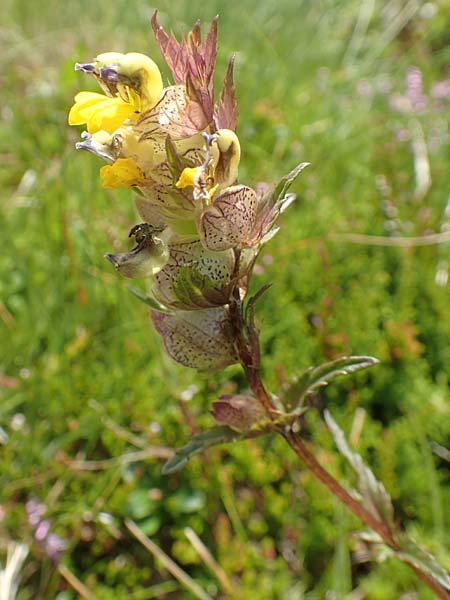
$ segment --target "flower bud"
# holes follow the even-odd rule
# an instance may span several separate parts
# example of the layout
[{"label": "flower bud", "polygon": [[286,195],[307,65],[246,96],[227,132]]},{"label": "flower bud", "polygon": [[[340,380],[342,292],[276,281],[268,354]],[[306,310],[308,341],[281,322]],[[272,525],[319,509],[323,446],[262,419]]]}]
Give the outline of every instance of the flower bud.
[{"label": "flower bud", "polygon": [[224,395],[219,398],[219,401],[213,403],[211,413],[215,420],[221,425],[226,425],[237,431],[242,433],[250,430],[254,426],[263,420],[265,413],[263,408],[259,401],[252,395]]},{"label": "flower bud", "polygon": [[228,312],[224,307],[191,311],[178,311],[172,314],[168,314],[152,311],[151,316],[154,326],[161,336],[165,349],[172,359],[187,367],[206,371],[223,369],[229,365],[237,362],[238,358],[233,343],[232,326]]}]

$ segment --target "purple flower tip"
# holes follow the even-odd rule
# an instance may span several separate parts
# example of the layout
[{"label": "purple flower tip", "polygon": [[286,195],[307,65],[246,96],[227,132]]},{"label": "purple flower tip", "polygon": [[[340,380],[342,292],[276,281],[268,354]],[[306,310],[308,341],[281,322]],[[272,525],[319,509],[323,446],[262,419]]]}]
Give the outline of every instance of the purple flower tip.
[{"label": "purple flower tip", "polygon": [[76,63],[75,66],[75,71],[81,71],[90,73],[95,71],[95,65],[92,63]]},{"label": "purple flower tip", "polygon": [[109,83],[118,83],[119,80],[117,72],[114,68],[104,66],[100,68],[100,78]]}]

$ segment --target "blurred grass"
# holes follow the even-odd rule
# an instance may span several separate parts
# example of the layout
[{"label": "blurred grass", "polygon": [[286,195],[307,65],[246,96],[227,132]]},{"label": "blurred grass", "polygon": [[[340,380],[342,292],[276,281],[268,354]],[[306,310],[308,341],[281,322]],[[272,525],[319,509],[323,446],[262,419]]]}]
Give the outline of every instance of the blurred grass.
[{"label": "blurred grass", "polygon": [[[431,597],[406,569],[391,561],[375,566],[351,534],[360,526],[329,498],[278,441],[263,440],[211,451],[175,477],[161,477],[159,459],[91,471],[76,469],[71,461],[105,459],[134,451],[133,445],[175,446],[187,439],[195,421],[203,428],[211,424],[208,408],[217,395],[245,385],[237,367],[215,376],[200,375],[172,364],[163,354],[145,310],[101,257],[112,248],[123,248],[128,227],[136,221],[129,192],[109,193],[101,188],[96,158],[73,150],[79,132],[66,126],[66,115],[74,94],[91,83],[73,70],[73,62],[87,60],[104,50],[141,51],[159,57],[148,22],[155,7],[140,1],[107,3],[50,1],[39,7],[28,0],[6,0],[1,7],[0,51],[2,99],[0,136],[1,232],[3,249],[0,261],[1,390],[0,423],[9,439],[0,449],[0,536],[29,542],[32,553],[24,570],[19,598],[70,600],[77,597],[32,541],[23,504],[32,496],[48,504],[54,531],[70,542],[63,562],[100,599],[190,598],[127,532],[122,521],[131,517],[213,597],[221,597],[217,582],[183,534],[184,526],[192,527],[240,589],[238,599],[358,598],[393,600],[409,592],[425,599]],[[383,236],[418,236],[448,230],[449,98],[432,98],[434,85],[449,78],[449,16],[446,2],[326,0],[322,1],[236,2],[158,2],[161,21],[179,35],[199,17],[206,23],[220,13],[218,84],[231,52],[238,51],[236,72],[243,157],[240,178],[244,182],[274,181],[303,159],[313,163],[296,184],[297,204],[283,217],[282,232],[265,250],[254,286],[273,280],[274,287],[260,302],[265,376],[272,387],[307,366],[345,353],[374,354],[383,362],[377,369],[324,391],[321,397],[349,433],[358,407],[367,413],[357,446],[389,489],[405,527],[449,568],[449,463],[431,452],[430,441],[450,447],[449,367],[450,361],[450,319],[445,274],[450,259],[448,246],[391,248],[329,240],[329,234],[349,232]],[[422,113],[401,112],[395,108],[405,92],[405,77],[413,65],[422,70],[426,107]],[[418,196],[413,154],[419,141],[425,144],[433,184],[423,197]],[[308,427],[321,448],[320,457],[332,470],[340,469],[328,437],[313,417]],[[137,437],[132,439],[104,421],[104,414]]]}]

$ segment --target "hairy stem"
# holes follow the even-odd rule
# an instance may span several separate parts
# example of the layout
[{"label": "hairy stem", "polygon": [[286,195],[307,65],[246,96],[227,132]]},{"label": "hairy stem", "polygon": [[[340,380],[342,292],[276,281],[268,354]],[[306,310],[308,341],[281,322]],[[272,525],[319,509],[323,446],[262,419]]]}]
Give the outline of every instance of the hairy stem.
[{"label": "hairy stem", "polygon": [[[292,449],[300,458],[314,476],[324,484],[332,494],[338,498],[348,509],[371,529],[376,532],[387,545],[396,551],[400,550],[394,533],[387,524],[379,520],[355,499],[327,470],[323,468],[302,440],[290,429],[278,429],[278,433],[283,437]],[[237,351],[249,385],[255,395],[268,414],[272,418],[277,412],[261,378],[259,369],[260,355],[258,332],[252,323],[246,323],[239,291],[240,286],[236,285],[232,301],[229,306],[230,314],[233,324]],[[432,577],[417,567],[408,563],[419,579],[433,591],[441,600],[450,600],[450,594]],[[235,250],[236,265],[239,265],[240,252]]]},{"label": "hairy stem", "polygon": [[398,548],[391,530],[385,523],[381,522],[377,519],[369,512],[354,498],[348,493],[332,475],[321,466],[302,440],[290,430],[286,432],[280,432],[289,445],[302,460],[313,474],[358,517],[370,527],[374,531],[391,547],[397,550]]},{"label": "hairy stem", "polygon": [[[400,549],[390,528],[385,523],[378,520],[370,513],[342,487],[338,481],[327,471],[323,468],[301,439],[290,430],[286,432],[280,432],[289,445],[314,475],[318,479],[328,488],[330,492],[341,500],[354,515],[364,522],[367,526],[378,534],[388,546],[395,550]],[[450,594],[432,577],[415,566],[408,564],[422,581],[426,585],[435,592],[438,597],[444,600],[450,600]]]},{"label": "hairy stem", "polygon": [[252,324],[248,324],[244,318],[243,305],[240,294],[239,277],[241,251],[234,249],[235,263],[233,277],[235,284],[229,309],[232,324],[233,324],[235,344],[239,359],[242,366],[251,389],[270,417],[271,417],[277,412],[267,391],[264,385],[259,372],[260,362],[260,358],[258,332]]}]

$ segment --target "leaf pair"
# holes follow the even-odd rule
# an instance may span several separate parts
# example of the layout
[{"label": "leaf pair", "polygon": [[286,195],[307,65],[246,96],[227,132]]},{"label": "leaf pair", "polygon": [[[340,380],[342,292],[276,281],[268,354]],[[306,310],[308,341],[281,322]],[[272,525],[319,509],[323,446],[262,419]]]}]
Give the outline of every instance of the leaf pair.
[{"label": "leaf pair", "polygon": [[[233,397],[222,397],[213,408],[214,413],[223,419],[227,418],[229,424],[236,429],[225,426],[212,428],[195,436],[184,446],[178,449],[163,469],[164,473],[173,472],[183,467],[191,457],[211,446],[244,439],[267,433],[271,431],[269,419],[254,408],[255,397],[247,396],[248,401],[248,411],[242,403],[246,396],[235,396]],[[344,357],[332,362],[305,371],[283,395],[283,399],[288,395],[294,399],[296,410],[301,413],[304,401],[307,397],[339,376],[348,374],[377,364],[377,360],[369,356]],[[242,420],[248,420],[250,414],[255,418],[254,423],[245,421],[245,431],[237,432],[237,415]],[[277,424],[282,423],[285,416],[291,418],[293,413],[287,415],[280,414],[279,421],[273,421],[273,430]],[[161,316],[158,320],[166,318]],[[224,406],[225,401],[228,406]]]}]

